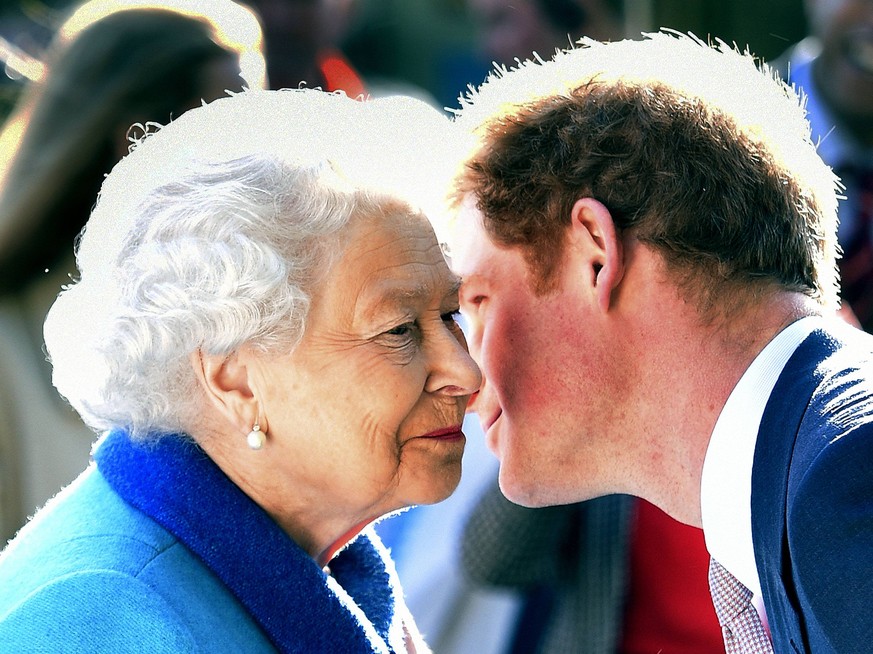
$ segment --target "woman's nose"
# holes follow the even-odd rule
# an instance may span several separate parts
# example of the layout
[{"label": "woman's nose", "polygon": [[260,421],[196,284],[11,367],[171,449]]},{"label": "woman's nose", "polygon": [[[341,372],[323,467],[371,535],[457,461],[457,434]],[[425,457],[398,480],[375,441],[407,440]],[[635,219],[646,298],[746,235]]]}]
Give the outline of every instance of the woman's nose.
[{"label": "woman's nose", "polygon": [[[477,413],[477,401],[482,389],[478,390],[469,397],[466,408],[466,413]],[[484,377],[483,379],[483,386],[484,384]]]},{"label": "woman's nose", "polygon": [[447,327],[439,338],[440,346],[433,348],[432,359],[432,369],[425,389],[430,392],[439,392],[455,396],[471,395],[477,392],[482,382],[482,376],[478,366],[469,354],[463,334],[459,333],[452,333]]}]

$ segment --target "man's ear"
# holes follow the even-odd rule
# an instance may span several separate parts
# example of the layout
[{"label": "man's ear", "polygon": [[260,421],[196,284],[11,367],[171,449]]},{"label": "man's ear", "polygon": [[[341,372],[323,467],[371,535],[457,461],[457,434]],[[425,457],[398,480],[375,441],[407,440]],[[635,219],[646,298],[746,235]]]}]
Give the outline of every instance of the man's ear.
[{"label": "man's ear", "polygon": [[227,355],[210,355],[198,350],[190,355],[191,364],[205,395],[212,404],[228,421],[243,433],[247,433],[259,419],[259,408],[250,383],[250,369],[238,351]]},{"label": "man's ear", "polygon": [[571,210],[571,237],[587,258],[592,275],[591,280],[595,289],[598,305],[604,312],[609,309],[613,291],[617,288],[622,278],[624,270],[624,263],[622,245],[617,233],[611,213],[600,201],[587,197],[576,201]]}]

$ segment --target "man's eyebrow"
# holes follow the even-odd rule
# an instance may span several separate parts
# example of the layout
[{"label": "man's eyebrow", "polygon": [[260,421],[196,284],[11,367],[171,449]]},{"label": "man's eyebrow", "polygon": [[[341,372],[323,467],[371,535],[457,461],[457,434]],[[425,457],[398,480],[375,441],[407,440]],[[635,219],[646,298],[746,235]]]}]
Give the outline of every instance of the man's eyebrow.
[{"label": "man's eyebrow", "polygon": [[486,279],[485,276],[478,272],[474,272],[462,275],[458,277],[459,283],[459,290],[464,286],[474,282],[482,282],[482,280]]}]

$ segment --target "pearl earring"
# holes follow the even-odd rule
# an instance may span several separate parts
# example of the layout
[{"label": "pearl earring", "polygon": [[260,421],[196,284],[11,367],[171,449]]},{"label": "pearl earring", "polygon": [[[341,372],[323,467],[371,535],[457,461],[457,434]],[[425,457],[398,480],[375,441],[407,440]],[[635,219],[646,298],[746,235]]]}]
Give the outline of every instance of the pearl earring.
[{"label": "pearl earring", "polygon": [[262,449],[266,441],[266,435],[261,430],[258,422],[256,421],[246,438],[249,448],[255,451]]}]

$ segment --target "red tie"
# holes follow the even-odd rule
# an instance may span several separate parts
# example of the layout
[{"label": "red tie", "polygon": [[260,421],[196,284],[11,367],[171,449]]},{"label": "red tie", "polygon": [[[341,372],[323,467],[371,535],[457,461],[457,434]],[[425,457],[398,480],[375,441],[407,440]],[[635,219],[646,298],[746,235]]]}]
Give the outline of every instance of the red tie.
[{"label": "red tie", "polygon": [[858,169],[852,168],[841,171],[847,186],[847,193],[851,193],[855,206],[855,222],[851,236],[844,245],[844,253],[839,265],[841,277],[841,295],[844,302],[849,305],[865,331],[873,332],[873,241],[871,241],[871,226],[873,226],[873,169]]},{"label": "red tie", "polygon": [[751,602],[752,593],[715,560],[711,558],[709,572],[709,583],[715,609],[723,634],[727,654],[773,654],[772,645],[755,608]]}]

